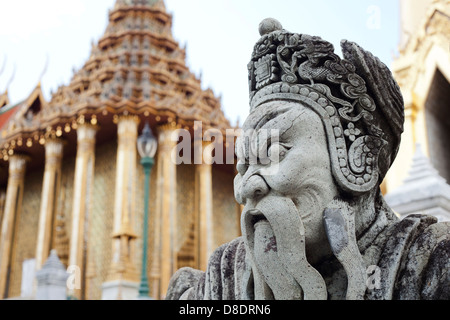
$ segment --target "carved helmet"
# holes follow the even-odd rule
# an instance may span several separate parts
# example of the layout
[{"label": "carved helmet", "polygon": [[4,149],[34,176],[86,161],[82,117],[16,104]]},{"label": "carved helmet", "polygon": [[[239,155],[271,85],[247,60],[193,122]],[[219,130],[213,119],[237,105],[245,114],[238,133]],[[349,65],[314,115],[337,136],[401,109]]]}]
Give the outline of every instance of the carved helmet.
[{"label": "carved helmet", "polygon": [[341,42],[344,59],[335,54],[333,45],[321,38],[285,31],[277,20],[269,18],[260,23],[260,33],[262,37],[256,44],[248,67],[249,73],[250,101],[251,112],[264,103],[276,100],[284,100],[300,102],[315,111],[322,119],[327,137],[333,175],[342,189],[353,194],[361,194],[369,191],[380,184],[395,158],[399,148],[404,121],[404,105],[400,89],[386,65],[356,44],[345,40]]}]

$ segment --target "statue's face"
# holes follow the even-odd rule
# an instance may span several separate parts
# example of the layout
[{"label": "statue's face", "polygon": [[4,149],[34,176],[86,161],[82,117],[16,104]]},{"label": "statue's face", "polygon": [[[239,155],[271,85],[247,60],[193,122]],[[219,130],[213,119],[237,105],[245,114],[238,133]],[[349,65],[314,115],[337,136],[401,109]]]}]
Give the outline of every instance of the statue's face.
[{"label": "statue's face", "polygon": [[[244,136],[238,139],[237,146],[239,162],[237,166],[238,174],[235,180],[235,196],[239,203],[246,205],[247,209],[256,208],[259,202],[265,197],[281,197],[290,199],[295,203],[306,230],[306,238],[311,240],[323,231],[322,212],[316,210],[323,210],[322,205],[327,205],[338,193],[332,174],[331,166],[326,137],[321,118],[313,111],[297,102],[276,101],[267,103],[261,106],[249,116],[243,127]],[[265,131],[279,130],[279,143],[267,143],[267,151],[270,158],[280,160],[264,164],[245,164],[241,151],[247,149],[244,144],[245,136],[256,145],[255,139],[258,135],[248,134],[252,129],[254,132]],[[259,141],[261,146],[264,141]]]},{"label": "statue's face", "polygon": [[[245,205],[242,222],[243,233],[250,244],[250,251],[254,250],[255,259],[266,265],[270,259],[276,259],[284,253],[279,250],[280,243],[288,243],[288,246],[299,247],[306,245],[306,255],[311,264],[329,252],[322,218],[325,207],[339,194],[333,177],[325,132],[320,118],[315,112],[299,103],[283,101],[274,101],[263,104],[250,114],[243,127],[243,135],[237,140],[238,174],[235,179],[235,196],[238,202]],[[274,161],[262,163],[249,162],[250,146],[251,144],[263,146],[267,143],[267,153]],[[279,130],[279,141],[264,141],[261,137],[271,136],[262,133],[257,141],[258,133],[269,130]],[[278,255],[269,258],[270,248]],[[288,248],[289,250],[300,251],[295,248]],[[253,129],[257,134],[249,134]]]}]

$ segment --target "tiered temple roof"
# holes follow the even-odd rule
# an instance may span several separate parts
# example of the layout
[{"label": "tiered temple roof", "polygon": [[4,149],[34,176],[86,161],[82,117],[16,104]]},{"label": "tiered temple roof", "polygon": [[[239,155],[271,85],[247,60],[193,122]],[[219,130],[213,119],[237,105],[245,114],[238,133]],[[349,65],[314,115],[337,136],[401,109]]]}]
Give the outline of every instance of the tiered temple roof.
[{"label": "tiered temple roof", "polygon": [[111,138],[114,134],[114,123],[119,115],[138,115],[143,121],[148,121],[153,126],[167,124],[192,130],[195,121],[202,121],[205,129],[213,127],[223,131],[230,126],[221,109],[220,99],[216,97],[211,89],[202,90],[201,81],[186,67],[186,53],[173,38],[171,30],[172,26],[172,16],[167,13],[163,0],[117,0],[115,6],[109,13],[109,23],[104,34],[97,43],[93,43],[90,57],[81,69],[75,72],[69,84],[59,87],[48,103],[43,98],[41,89],[39,84],[27,100],[14,106],[6,105],[0,108],[0,149],[2,161],[7,161],[9,156],[17,152],[24,152],[37,159],[43,159],[44,148],[36,148],[45,143],[46,139],[53,136],[63,137],[70,142],[75,142],[75,130],[78,123],[89,122],[100,125],[101,130],[98,135],[100,142]]}]

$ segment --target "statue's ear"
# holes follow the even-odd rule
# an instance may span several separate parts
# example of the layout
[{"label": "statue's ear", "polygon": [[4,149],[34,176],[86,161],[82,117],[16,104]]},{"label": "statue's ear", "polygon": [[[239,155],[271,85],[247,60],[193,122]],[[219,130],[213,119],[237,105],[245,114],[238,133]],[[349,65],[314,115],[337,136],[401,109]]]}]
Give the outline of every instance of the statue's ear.
[{"label": "statue's ear", "polygon": [[374,113],[375,117],[378,118],[381,128],[387,137],[389,147],[386,149],[390,152],[383,156],[389,160],[385,168],[379,168],[385,174],[395,158],[399,148],[401,135],[403,133],[404,117],[404,102],[400,88],[388,67],[371,53],[365,50],[355,43],[346,40],[342,40],[341,45],[344,58],[354,64],[356,68],[356,73],[365,80],[370,95],[374,100],[377,107]]}]

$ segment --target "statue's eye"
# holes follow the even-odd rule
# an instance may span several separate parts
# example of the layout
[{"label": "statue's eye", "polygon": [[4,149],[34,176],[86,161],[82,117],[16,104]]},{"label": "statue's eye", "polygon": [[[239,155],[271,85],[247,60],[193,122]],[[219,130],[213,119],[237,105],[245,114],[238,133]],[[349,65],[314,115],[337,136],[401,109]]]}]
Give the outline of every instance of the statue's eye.
[{"label": "statue's eye", "polygon": [[268,152],[268,156],[271,162],[273,163],[277,163],[283,160],[286,155],[291,148],[292,147],[282,144],[278,143],[274,143],[269,147]]}]

